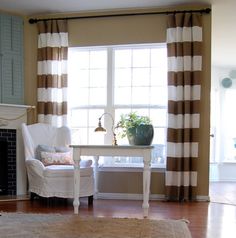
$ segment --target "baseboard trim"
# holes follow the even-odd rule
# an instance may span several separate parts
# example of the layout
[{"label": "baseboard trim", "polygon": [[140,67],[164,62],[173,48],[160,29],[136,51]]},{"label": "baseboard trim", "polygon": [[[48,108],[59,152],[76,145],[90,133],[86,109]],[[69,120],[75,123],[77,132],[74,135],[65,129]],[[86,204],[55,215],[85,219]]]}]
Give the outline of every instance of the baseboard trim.
[{"label": "baseboard trim", "polygon": [[[142,200],[143,198],[143,194],[136,194],[120,193],[98,193],[97,195],[97,199],[110,199],[127,200]],[[151,194],[150,196],[150,200],[164,200],[165,196],[160,194]]]},{"label": "baseboard trim", "polygon": [[0,198],[0,202],[16,201],[23,201],[30,200],[29,196],[27,195],[1,195]]},{"label": "baseboard trim", "polygon": [[210,202],[210,196],[200,195],[196,197],[197,201],[202,202]]},{"label": "baseboard trim", "polygon": [[[96,199],[106,199],[129,200],[142,200],[143,198],[143,194],[136,194],[118,193],[98,193],[96,197]],[[162,201],[165,200],[165,195],[163,194],[151,194],[149,200],[158,200]],[[208,196],[203,196],[199,195],[198,197],[197,195],[197,201],[206,202],[210,201],[210,197]]]}]

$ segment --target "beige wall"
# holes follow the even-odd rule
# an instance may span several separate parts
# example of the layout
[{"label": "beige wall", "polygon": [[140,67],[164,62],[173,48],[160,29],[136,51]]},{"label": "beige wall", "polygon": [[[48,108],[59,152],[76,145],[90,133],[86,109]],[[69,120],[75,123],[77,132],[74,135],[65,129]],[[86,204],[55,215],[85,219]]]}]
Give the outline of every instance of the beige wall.
[{"label": "beige wall", "polygon": [[[69,46],[86,46],[116,44],[141,43],[150,43],[165,42],[166,36],[166,15],[148,15],[144,16],[137,16],[87,19],[69,20]],[[210,77],[211,61],[210,57],[211,41],[211,15],[203,15],[204,32],[203,37],[204,42],[203,49],[203,67],[202,90],[201,123],[200,133],[201,137],[201,141],[199,146],[200,156],[198,166],[198,185],[197,194],[200,196],[207,196],[209,184],[209,130],[210,126],[209,122],[210,114]],[[25,103],[36,105],[36,73],[37,33],[36,25],[30,25],[26,18],[25,25]],[[101,172],[99,175],[99,192],[108,193],[142,193],[142,174],[137,172]],[[155,173],[152,174],[151,183],[151,194],[164,194],[164,173]]]},{"label": "beige wall", "polygon": [[69,42],[70,46],[78,46],[107,45],[111,45],[137,43],[144,43],[165,42],[165,17],[162,15],[157,15],[153,16],[140,16],[124,17],[102,18],[97,19],[77,20],[71,20],[69,23],[69,31],[70,37]]}]

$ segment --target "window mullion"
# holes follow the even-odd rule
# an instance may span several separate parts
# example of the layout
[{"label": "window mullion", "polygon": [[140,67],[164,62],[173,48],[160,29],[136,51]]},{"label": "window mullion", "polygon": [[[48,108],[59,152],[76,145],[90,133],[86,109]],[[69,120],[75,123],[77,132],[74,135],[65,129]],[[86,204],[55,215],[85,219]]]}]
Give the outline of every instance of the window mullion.
[{"label": "window mullion", "polygon": [[107,71],[107,107],[109,111],[107,112],[111,113],[112,112],[113,102],[113,70],[114,66],[113,65],[113,50],[112,48],[108,48],[108,54]]},{"label": "window mullion", "polygon": [[[106,104],[105,112],[111,114],[114,119],[113,99],[113,58],[113,49],[110,47],[108,47],[107,50],[107,106]],[[106,129],[107,127],[107,133],[105,137],[105,144],[111,144],[113,135],[112,134],[112,119],[108,116],[105,115],[104,120],[104,124]]]}]

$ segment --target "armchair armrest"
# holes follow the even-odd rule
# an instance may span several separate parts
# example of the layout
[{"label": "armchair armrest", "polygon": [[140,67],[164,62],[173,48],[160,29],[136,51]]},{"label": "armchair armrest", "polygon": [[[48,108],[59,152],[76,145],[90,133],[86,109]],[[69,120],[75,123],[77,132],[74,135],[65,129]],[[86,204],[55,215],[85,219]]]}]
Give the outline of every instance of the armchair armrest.
[{"label": "armchair armrest", "polygon": [[29,159],[25,161],[27,170],[28,173],[40,176],[41,177],[43,177],[43,172],[45,168],[45,167],[42,162],[36,159]]}]

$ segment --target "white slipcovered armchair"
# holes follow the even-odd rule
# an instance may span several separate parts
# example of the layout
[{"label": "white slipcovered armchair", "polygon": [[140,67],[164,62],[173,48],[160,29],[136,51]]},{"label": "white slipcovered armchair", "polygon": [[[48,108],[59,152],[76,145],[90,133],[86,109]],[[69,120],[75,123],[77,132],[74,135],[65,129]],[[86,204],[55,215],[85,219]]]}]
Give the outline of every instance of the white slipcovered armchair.
[{"label": "white slipcovered armchair", "polygon": [[[72,153],[72,149],[68,147],[71,142],[71,135],[68,127],[63,127],[57,128],[48,124],[40,123],[30,125],[22,124],[22,131],[25,153],[25,161],[28,179],[29,191],[31,195],[36,194],[42,197],[47,197],[74,198],[74,172],[73,159],[71,164],[66,163],[64,164],[44,164],[45,160],[43,161],[38,158],[39,154],[40,153],[47,156],[50,154],[50,150],[53,148],[53,152],[51,154],[60,155],[68,153]],[[82,160],[80,164],[81,165],[80,180],[80,197],[88,197],[89,204],[92,204],[94,191],[94,177],[92,164],[91,160],[84,161]],[[61,153],[54,152],[54,148],[57,148]],[[42,148],[47,148],[45,153]],[[37,150],[40,148],[41,151]]]}]

